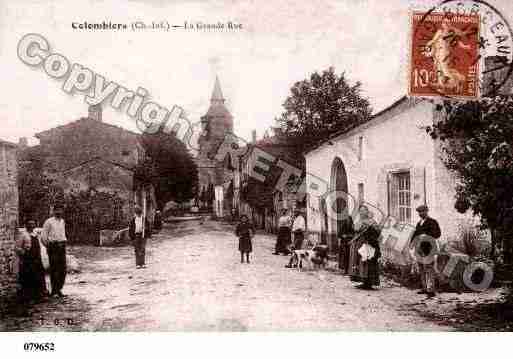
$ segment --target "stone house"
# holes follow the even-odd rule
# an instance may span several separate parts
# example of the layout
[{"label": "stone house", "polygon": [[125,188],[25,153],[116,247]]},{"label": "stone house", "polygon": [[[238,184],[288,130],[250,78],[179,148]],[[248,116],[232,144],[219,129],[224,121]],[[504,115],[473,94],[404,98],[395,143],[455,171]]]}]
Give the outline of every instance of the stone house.
[{"label": "stone house", "polygon": [[0,309],[6,301],[16,293],[17,259],[14,249],[18,218],[18,198],[17,175],[17,146],[7,141],[0,140]]},{"label": "stone house", "polygon": [[324,193],[332,191],[341,191],[351,195],[355,204],[366,203],[374,214],[375,219],[380,222],[391,216],[396,222],[415,225],[419,218],[415,210],[417,206],[424,204],[428,205],[432,217],[438,220],[442,230],[442,238],[446,240],[458,238],[458,225],[476,220],[469,213],[461,214],[454,208],[456,179],[447,169],[441,159],[440,144],[427,134],[426,127],[432,125],[438,116],[442,115],[440,108],[433,100],[425,100],[404,97],[375,115],[367,122],[349,131],[335,136],[306,153],[306,162],[308,203],[307,207],[309,231],[315,235],[324,236],[333,250],[337,245],[337,220],[328,215],[323,200]]},{"label": "stone house", "polygon": [[[138,134],[102,121],[102,111],[100,106],[89,106],[89,117],[84,117],[64,125],[38,133],[34,136],[40,141],[39,145],[26,148],[21,152],[25,159],[32,153],[37,152],[44,155],[44,170],[50,177],[54,179],[65,195],[84,193],[101,193],[106,202],[115,198],[117,205],[116,210],[118,218],[127,223],[132,213],[134,204],[138,204],[146,208],[147,217],[152,220],[156,206],[155,196],[153,188],[145,179],[136,176],[137,166],[145,160],[146,155]],[[95,199],[92,210],[99,227],[107,226],[113,209],[106,203],[103,212],[101,200]],[[38,218],[39,222],[44,219]]]}]

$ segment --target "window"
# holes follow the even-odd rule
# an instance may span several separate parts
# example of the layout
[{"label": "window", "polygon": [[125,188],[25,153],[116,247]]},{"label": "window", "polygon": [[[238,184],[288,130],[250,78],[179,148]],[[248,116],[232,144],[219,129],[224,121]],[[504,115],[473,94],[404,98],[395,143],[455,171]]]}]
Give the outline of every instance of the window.
[{"label": "window", "polygon": [[389,214],[395,217],[399,222],[410,223],[412,218],[411,195],[410,172],[407,171],[392,173],[391,175],[389,185]]},{"label": "window", "polygon": [[358,139],[358,161],[361,161],[363,157],[363,136],[360,136]]}]

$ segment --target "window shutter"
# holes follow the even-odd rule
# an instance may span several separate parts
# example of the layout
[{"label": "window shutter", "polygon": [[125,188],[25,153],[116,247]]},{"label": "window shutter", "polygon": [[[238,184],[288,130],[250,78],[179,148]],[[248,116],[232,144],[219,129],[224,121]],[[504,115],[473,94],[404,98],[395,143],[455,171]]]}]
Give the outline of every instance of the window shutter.
[{"label": "window shutter", "polygon": [[399,202],[398,194],[399,188],[399,179],[397,175],[390,175],[389,178],[389,188],[390,188],[389,192],[390,212],[390,216],[391,216],[397,219],[399,218],[399,206],[398,208]]},{"label": "window shutter", "polygon": [[418,166],[413,168],[412,175],[412,196],[413,194],[412,203],[412,210],[415,211],[414,209],[420,205],[426,204],[425,181],[425,167]]}]

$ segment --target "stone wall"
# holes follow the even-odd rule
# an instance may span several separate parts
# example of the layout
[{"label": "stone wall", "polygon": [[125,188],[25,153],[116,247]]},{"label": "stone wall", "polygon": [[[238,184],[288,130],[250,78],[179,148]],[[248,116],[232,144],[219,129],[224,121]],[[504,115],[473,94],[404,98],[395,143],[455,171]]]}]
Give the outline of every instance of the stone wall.
[{"label": "stone wall", "polygon": [[14,251],[15,241],[15,235],[17,226],[18,212],[17,168],[16,147],[9,143],[4,142],[0,140],[0,308],[2,308],[5,302],[15,294],[16,290],[17,262],[17,258]]}]

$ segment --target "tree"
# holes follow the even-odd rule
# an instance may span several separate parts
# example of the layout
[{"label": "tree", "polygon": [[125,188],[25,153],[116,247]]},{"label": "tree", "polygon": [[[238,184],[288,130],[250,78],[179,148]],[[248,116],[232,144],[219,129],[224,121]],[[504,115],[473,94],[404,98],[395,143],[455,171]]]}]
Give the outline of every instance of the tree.
[{"label": "tree", "polygon": [[331,135],[352,128],[365,121],[372,115],[369,101],[361,96],[361,83],[357,82],[352,87],[348,84],[344,73],[337,75],[333,67],[320,73],[315,72],[307,79],[295,83],[283,105],[285,110],[276,121],[278,125],[279,133],[285,136],[290,143],[299,146],[304,149],[320,141],[325,140]]},{"label": "tree", "polygon": [[498,96],[494,98],[485,98],[479,101],[470,101],[457,103],[446,101],[443,105],[439,105],[436,109],[444,113],[440,120],[426,130],[432,137],[441,141],[444,164],[459,177],[459,183],[456,188],[457,193],[455,206],[458,211],[463,212],[469,209],[481,217],[484,228],[489,228],[492,234],[492,257],[494,257],[495,244],[500,236],[502,244],[505,264],[513,264],[512,238],[513,234],[512,222],[513,198],[513,98],[509,96]]},{"label": "tree", "polygon": [[168,134],[161,132],[154,134],[144,134],[142,138],[142,143],[146,150],[148,156],[148,160],[140,166],[140,173],[144,173],[143,177],[149,178],[154,185],[158,208],[162,210],[167,202],[171,200],[182,203],[196,196],[198,178],[197,167],[192,156],[187,149],[185,145],[172,134]]}]

